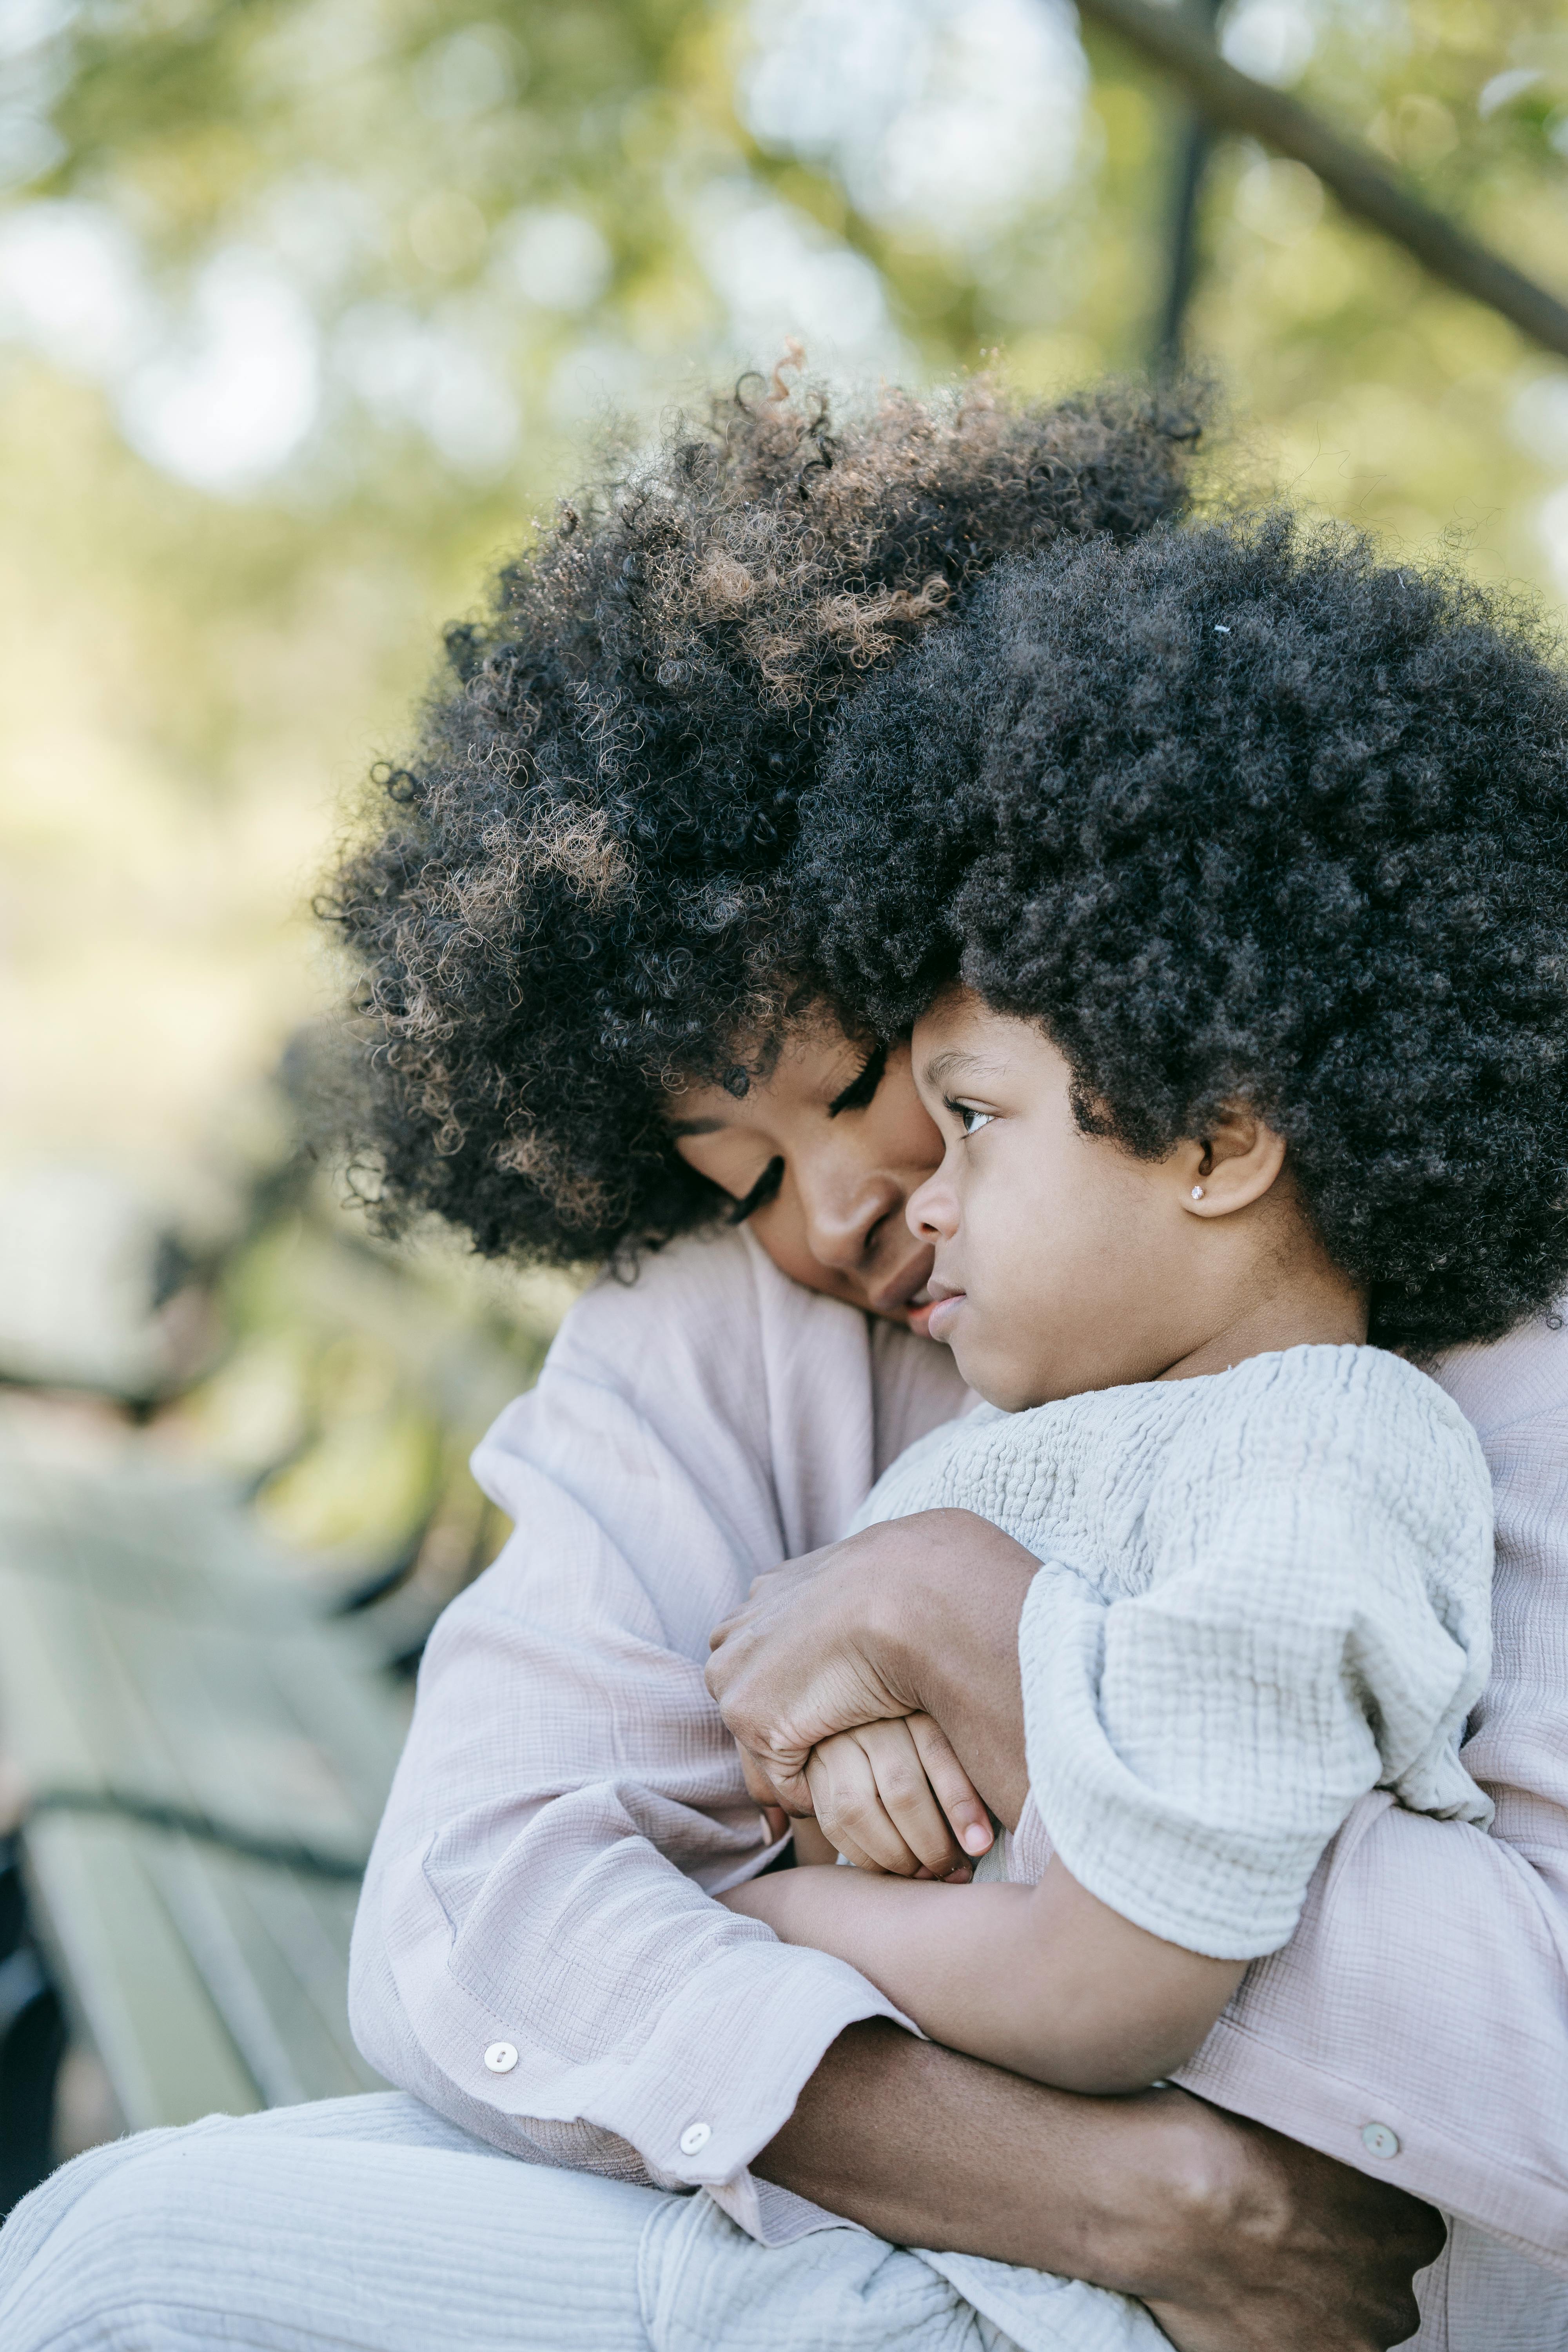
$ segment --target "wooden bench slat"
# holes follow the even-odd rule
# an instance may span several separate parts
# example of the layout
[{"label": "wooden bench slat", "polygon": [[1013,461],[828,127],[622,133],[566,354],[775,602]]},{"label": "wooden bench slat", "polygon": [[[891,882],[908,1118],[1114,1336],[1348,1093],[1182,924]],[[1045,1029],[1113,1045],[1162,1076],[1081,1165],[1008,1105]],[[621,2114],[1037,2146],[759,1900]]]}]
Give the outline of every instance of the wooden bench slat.
[{"label": "wooden bench slat", "polygon": [[44,1929],[73,2001],[80,2008],[129,2128],[188,2122],[208,2112],[249,2113],[266,2104],[165,1906],[143,1867],[134,1842],[117,1823],[47,1817],[28,1831],[27,1852]]},{"label": "wooden bench slat", "polygon": [[[24,1754],[34,1780],[132,1781],[144,1794],[216,1812],[259,1833],[291,1836],[349,1854],[366,1850],[406,1726],[406,1702],[378,1674],[358,1627],[318,1620],[302,1594],[281,1620],[275,1607],[247,1608],[239,1593],[216,1622],[155,1607],[98,1563],[91,1574],[49,1575],[47,1559],[19,1566],[0,1507],[0,1604],[7,1636],[0,1647],[0,1693],[10,1742]],[[66,1677],[48,1662],[69,1659]]]},{"label": "wooden bench slat", "polygon": [[[380,1670],[373,1634],[356,1621],[333,1621],[256,1538],[237,1501],[217,1488],[147,1471],[103,1476],[16,1463],[0,1452],[0,1739],[40,1803],[26,1832],[30,1876],[46,1936],[132,2127],[382,2087],[351,2041],[345,2002],[348,1948],[358,1890],[353,1864],[367,1852],[406,1728],[409,1696]],[[270,1860],[224,1844],[223,1834],[260,1842]]]},{"label": "wooden bench slat", "polygon": [[[385,2087],[352,2044],[344,2004],[348,1945],[356,1892],[353,1888],[305,1886],[294,1874],[222,1853],[200,1853],[181,1839],[169,1839],[153,1867],[208,1988],[270,2105]],[[318,1906],[325,1895],[337,1916],[324,1924]]]}]

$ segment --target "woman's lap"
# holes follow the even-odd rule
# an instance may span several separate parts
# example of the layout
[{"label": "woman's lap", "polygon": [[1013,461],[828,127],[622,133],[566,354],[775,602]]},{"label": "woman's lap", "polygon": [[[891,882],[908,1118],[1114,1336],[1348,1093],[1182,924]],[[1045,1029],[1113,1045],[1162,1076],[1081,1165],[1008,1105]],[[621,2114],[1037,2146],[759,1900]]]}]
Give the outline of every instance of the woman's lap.
[{"label": "woman's lap", "polygon": [[760,2249],[708,2200],[524,2164],[489,2149],[402,2095],[384,2095],[145,2134],[79,2158],[23,2202],[0,2234],[0,2340],[9,2352],[711,2352],[729,2344],[753,2352],[815,2352],[825,2342],[857,2352],[1006,2352],[1006,2340],[921,2259],[852,2229],[821,2231],[783,2249]]}]

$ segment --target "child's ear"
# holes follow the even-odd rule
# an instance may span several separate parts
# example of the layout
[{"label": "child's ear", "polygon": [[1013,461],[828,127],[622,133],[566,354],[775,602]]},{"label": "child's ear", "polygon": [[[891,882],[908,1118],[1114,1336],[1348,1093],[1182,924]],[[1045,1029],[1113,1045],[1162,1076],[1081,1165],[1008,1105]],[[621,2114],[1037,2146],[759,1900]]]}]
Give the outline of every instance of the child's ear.
[{"label": "child's ear", "polygon": [[1183,1145],[1175,1155],[1185,1197],[1183,1205],[1190,1213],[1205,1218],[1223,1216],[1248,1206],[1263,1197],[1274,1184],[1283,1166],[1287,1150],[1285,1139],[1247,1108],[1227,1107],[1204,1139]]}]

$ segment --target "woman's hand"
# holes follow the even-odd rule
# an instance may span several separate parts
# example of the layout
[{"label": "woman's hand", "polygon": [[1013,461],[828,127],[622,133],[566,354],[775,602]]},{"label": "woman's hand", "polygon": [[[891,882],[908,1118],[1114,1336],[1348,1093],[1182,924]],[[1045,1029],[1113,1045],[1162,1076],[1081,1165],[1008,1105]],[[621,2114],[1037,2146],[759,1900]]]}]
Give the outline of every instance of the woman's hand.
[{"label": "woman's hand", "polygon": [[967,1511],[940,1510],[879,1524],[757,1578],[746,1604],[715,1630],[708,1684],[742,1749],[752,1796],[802,1815],[814,1809],[805,1767],[812,1750],[835,1735],[885,1718],[925,1713],[941,1724],[964,1771],[999,1820],[1015,1823],[1026,1790],[1016,1633],[1023,1601],[1038,1565],[1033,1555],[988,1522]]},{"label": "woman's hand", "polygon": [[1165,2293],[1155,2279],[1136,2288],[1180,2352],[1379,2352],[1407,2342],[1420,2326],[1412,2279],[1441,2252],[1446,2230],[1435,2210],[1393,2185],[1373,2179],[1263,2126],[1224,2114],[1173,2090],[1147,2095],[1174,2103],[1172,2121],[1193,2134],[1199,2190],[1158,2261],[1170,2273]]}]

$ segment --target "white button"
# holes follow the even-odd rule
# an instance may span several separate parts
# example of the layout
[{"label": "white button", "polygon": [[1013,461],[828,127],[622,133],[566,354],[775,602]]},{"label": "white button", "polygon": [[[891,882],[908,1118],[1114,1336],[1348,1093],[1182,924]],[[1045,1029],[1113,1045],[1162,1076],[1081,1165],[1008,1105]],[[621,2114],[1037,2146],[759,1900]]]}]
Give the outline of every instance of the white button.
[{"label": "white button", "polygon": [[1401,2142],[1396,2133],[1385,2123],[1373,2122],[1363,2126],[1361,2136],[1363,2146],[1371,2155],[1381,2159],[1391,2159],[1401,2152]]},{"label": "white button", "polygon": [[705,2121],[698,2120],[687,2126],[680,2136],[679,2144],[680,2151],[685,2157],[695,2157],[707,2146],[711,2137],[711,2126]]},{"label": "white button", "polygon": [[510,2073],[518,2063],[518,2052],[514,2046],[505,2042],[498,2042],[489,2046],[484,2054],[484,2062],[487,2068],[495,2074]]}]

